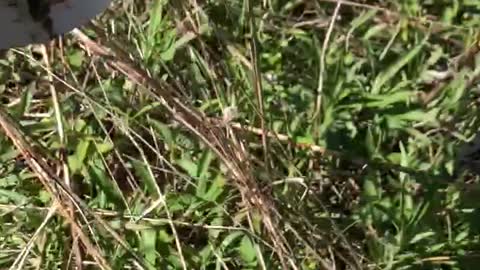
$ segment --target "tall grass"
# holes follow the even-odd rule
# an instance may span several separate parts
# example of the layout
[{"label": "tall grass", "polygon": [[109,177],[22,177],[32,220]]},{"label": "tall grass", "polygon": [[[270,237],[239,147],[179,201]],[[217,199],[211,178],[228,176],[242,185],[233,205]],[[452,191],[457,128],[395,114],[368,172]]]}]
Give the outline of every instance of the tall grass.
[{"label": "tall grass", "polygon": [[23,269],[55,269],[59,268],[108,269],[473,269],[478,263],[479,242],[478,183],[475,155],[469,156],[466,167],[456,161],[459,146],[472,139],[478,131],[478,32],[480,4],[469,1],[295,1],[291,0],[237,1],[151,1],[118,1],[93,24],[43,48],[36,46],[8,51],[0,64],[2,100],[0,150],[0,268]]}]

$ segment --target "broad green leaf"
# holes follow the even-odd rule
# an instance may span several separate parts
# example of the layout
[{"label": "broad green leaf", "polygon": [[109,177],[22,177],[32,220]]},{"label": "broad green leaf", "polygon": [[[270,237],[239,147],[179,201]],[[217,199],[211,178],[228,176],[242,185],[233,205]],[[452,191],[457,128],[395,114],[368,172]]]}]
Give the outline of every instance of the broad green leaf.
[{"label": "broad green leaf", "polygon": [[117,187],[111,181],[110,177],[107,176],[106,172],[99,167],[93,164],[95,162],[91,162],[89,167],[87,168],[88,176],[99,186],[101,191],[106,195],[108,201],[112,202],[118,207],[123,208],[124,204],[122,196],[118,191]]},{"label": "broad green leaf", "polygon": [[73,52],[69,53],[67,58],[69,63],[72,67],[79,68],[81,68],[83,64],[85,59],[85,55],[83,51],[84,50],[74,50]]},{"label": "broad green leaf", "polygon": [[245,262],[249,263],[255,260],[256,256],[256,251],[254,245],[248,236],[244,236],[240,242],[239,251],[241,257]]},{"label": "broad green leaf", "polygon": [[156,269],[156,263],[157,255],[156,250],[157,234],[155,230],[149,229],[151,230],[143,230],[140,232],[141,238],[140,242],[141,240],[142,251],[145,259],[149,264],[149,268],[152,269]]},{"label": "broad green leaf", "polygon": [[155,198],[159,197],[157,186],[156,179],[153,179],[152,176],[151,171],[149,167],[150,165],[137,160],[132,160],[132,164],[134,168],[134,172],[136,176],[140,179],[147,189],[148,193]]},{"label": "broad green leaf", "polygon": [[399,71],[406,65],[413,60],[413,59],[423,48],[427,42],[429,36],[427,35],[422,41],[405,55],[398,59],[394,64],[390,66],[384,71],[380,72],[380,74],[376,77],[372,87],[371,94],[380,94],[381,90],[385,83],[391,80],[398,75]]}]

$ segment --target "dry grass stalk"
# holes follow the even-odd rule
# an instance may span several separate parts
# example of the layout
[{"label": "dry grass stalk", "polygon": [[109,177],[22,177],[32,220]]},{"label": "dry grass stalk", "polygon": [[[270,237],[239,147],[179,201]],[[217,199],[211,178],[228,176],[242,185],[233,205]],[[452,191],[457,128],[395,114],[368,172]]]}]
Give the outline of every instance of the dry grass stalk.
[{"label": "dry grass stalk", "polygon": [[[0,109],[0,126],[3,130],[5,134],[9,137],[20,152],[31,169],[34,171],[45,188],[52,196],[54,203],[59,205],[59,214],[63,216],[70,224],[73,233],[78,236],[85,249],[89,253],[102,269],[111,269],[109,265],[99,249],[92,243],[89,237],[85,234],[77,220],[73,217],[70,203],[74,203],[75,199],[69,198],[72,194],[58,178],[39,152],[23,133],[7,113],[2,109]],[[77,211],[82,209],[77,205]]]},{"label": "dry grass stalk", "polygon": [[[113,44],[108,47],[92,40],[80,31],[76,30],[72,32],[80,42],[84,45],[86,50],[102,57],[109,65],[123,74],[131,80],[144,88],[147,93],[160,102],[169,112],[171,117],[204,142],[218,156],[231,172],[234,183],[241,193],[251,212],[258,211],[262,217],[263,223],[275,249],[277,255],[284,269],[289,269],[288,263],[292,269],[296,269],[296,264],[291,257],[284,238],[279,227],[279,222],[273,201],[262,193],[255,180],[249,160],[245,151],[231,143],[224,130],[199,111],[182,102],[178,97],[176,89],[168,83],[155,80],[148,75],[148,73],[127,57],[121,49]],[[97,33],[101,38],[105,34],[98,28]]]}]

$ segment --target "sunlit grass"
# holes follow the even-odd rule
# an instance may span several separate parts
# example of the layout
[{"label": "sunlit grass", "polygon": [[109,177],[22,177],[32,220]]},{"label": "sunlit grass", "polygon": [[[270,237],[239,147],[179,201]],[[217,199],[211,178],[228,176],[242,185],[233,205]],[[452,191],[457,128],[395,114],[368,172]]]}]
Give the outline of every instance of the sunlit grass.
[{"label": "sunlit grass", "polygon": [[[2,104],[29,137],[42,146],[34,150],[48,161],[62,180],[66,163],[71,187],[92,213],[86,213],[88,225],[78,213],[75,217],[92,243],[92,247],[78,246],[85,251],[80,258],[84,267],[98,268],[99,261],[87,251],[97,250],[110,269],[129,269],[142,266],[148,269],[318,269],[473,269],[478,260],[479,232],[477,177],[466,172],[455,178],[457,146],[471,139],[478,131],[477,36],[479,6],[474,3],[457,3],[374,1],[367,5],[345,1],[337,8],[335,1],[160,1],[118,1],[96,23],[97,30],[83,29],[92,39],[114,50],[119,60],[131,61],[157,83],[135,83],[106,57],[97,56],[70,36],[49,49],[51,66],[44,70],[40,55],[30,48],[9,51],[1,62]],[[62,264],[80,265],[69,225],[63,215],[49,216],[49,210],[58,207],[7,136],[0,137],[0,268],[55,269]],[[172,111],[165,89],[173,90],[176,101],[204,121],[197,127],[181,121],[185,111]],[[61,138],[54,105],[59,104],[65,137]],[[50,95],[52,84],[60,99],[57,104]],[[54,72],[53,84],[49,83],[48,71]],[[92,215],[105,221],[109,226],[93,220]],[[202,135],[217,131],[205,141]]]}]

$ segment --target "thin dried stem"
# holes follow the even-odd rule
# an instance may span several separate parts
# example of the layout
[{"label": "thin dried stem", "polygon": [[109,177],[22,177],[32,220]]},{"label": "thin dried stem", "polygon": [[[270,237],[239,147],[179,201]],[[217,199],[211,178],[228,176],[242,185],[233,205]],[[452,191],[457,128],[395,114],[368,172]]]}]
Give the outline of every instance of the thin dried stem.
[{"label": "thin dried stem", "polygon": [[[67,187],[71,189],[71,185],[70,172],[68,164],[65,145],[67,144],[67,140],[65,135],[64,126],[61,108],[57,92],[53,83],[53,76],[49,72],[47,76],[49,83],[50,81],[49,87],[53,105],[54,105],[54,111],[58,134],[60,146],[59,151],[59,160],[61,164],[61,169],[63,177],[64,182]],[[71,247],[74,255],[75,261],[76,269],[81,270],[83,269],[83,257],[81,248],[76,240],[78,236],[71,227]],[[41,45],[41,50],[43,57],[44,63],[47,69],[51,69],[48,53],[45,45]],[[68,202],[70,213],[73,219],[75,219],[75,210],[73,204],[70,202]]]},{"label": "thin dried stem", "polygon": [[[93,41],[77,29],[72,32],[88,51],[101,56],[113,68],[125,75],[132,81],[143,87],[147,94],[156,99],[166,108],[172,118],[186,128],[193,134],[199,138],[218,156],[231,172],[236,185],[251,210],[259,211],[263,217],[262,221],[274,246],[274,250],[283,266],[286,267],[286,261],[295,269],[297,265],[289,254],[287,242],[281,232],[273,201],[262,193],[253,175],[252,169],[244,149],[240,149],[231,144],[227,138],[225,131],[206,117],[199,111],[185,104],[179,100],[178,95],[173,86],[165,82],[156,80],[150,77],[148,73],[127,57],[121,49],[114,45],[107,47]],[[100,37],[104,36],[103,30],[97,29],[97,33]]]}]

